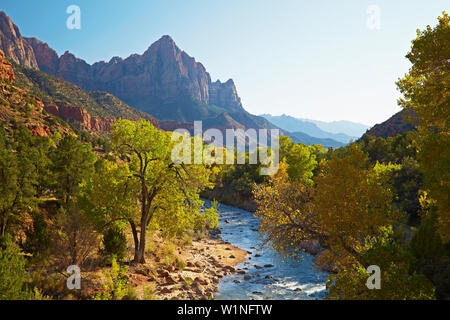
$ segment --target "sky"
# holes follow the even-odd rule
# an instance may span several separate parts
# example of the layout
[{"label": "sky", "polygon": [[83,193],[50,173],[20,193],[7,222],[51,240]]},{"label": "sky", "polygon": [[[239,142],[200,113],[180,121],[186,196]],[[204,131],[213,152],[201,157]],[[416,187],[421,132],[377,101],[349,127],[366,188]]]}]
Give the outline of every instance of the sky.
[{"label": "sky", "polygon": [[[0,9],[7,13],[25,36],[34,37],[46,42],[61,55],[67,50],[90,63],[109,60],[115,56],[126,57],[134,53],[142,54],[150,45],[164,35],[170,35],[179,47],[205,66],[213,81],[233,79],[245,109],[254,114],[270,113],[274,115],[286,114],[297,117],[327,121],[348,120],[371,125],[382,122],[400,110],[397,101],[399,95],[395,83],[411,66],[405,57],[418,30],[436,24],[438,16],[450,7],[448,0],[340,0],[281,0],[134,0],[130,1],[72,0],[1,0]],[[67,29],[66,22],[70,15],[66,11],[70,5],[78,5],[81,11],[81,29]]]}]

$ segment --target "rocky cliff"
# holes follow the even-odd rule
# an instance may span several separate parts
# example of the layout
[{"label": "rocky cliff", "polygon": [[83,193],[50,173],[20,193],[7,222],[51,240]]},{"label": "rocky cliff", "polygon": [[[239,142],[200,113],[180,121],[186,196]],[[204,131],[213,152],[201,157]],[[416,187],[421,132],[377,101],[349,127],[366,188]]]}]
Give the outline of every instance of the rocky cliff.
[{"label": "rocky cliff", "polygon": [[86,109],[72,106],[68,104],[61,104],[60,106],[52,105],[44,106],[44,110],[48,113],[57,116],[66,121],[70,123],[75,123],[82,129],[95,132],[105,132],[109,130],[112,124],[116,120],[110,119],[106,119],[98,117],[94,117],[89,114]]},{"label": "rocky cliff", "polygon": [[38,64],[36,60],[32,46],[25,40],[20,33],[19,29],[5,13],[0,11],[0,49],[4,52],[5,56],[15,62],[31,68],[38,68]]},{"label": "rocky cliff", "polygon": [[5,60],[5,56],[2,50],[0,50],[0,79],[3,80],[8,80],[9,82],[13,82],[15,78],[12,66],[10,62],[6,59]]},{"label": "rocky cliff", "polygon": [[[249,114],[243,107],[235,85],[231,79],[223,83],[219,81],[212,82],[210,76],[204,66],[179,48],[170,36],[164,36],[150,46],[142,55],[134,54],[125,59],[114,57],[108,62],[98,62],[91,65],[67,51],[61,56],[45,43],[35,38],[23,38],[18,29],[5,14],[1,12],[0,21],[0,33],[3,47],[9,49],[4,53],[7,57],[23,66],[37,68],[41,71],[72,83],[89,92],[108,92],[132,107],[145,112],[160,120],[186,123],[201,120],[205,121],[209,127],[221,128],[225,126],[251,128],[277,128],[265,119]],[[96,116],[100,114],[92,114],[90,109],[86,107],[89,114]]]},{"label": "rocky cliff", "polygon": [[224,83],[218,81],[212,82],[209,74],[203,65],[178,48],[172,38],[168,36],[164,36],[153,44],[141,55],[134,54],[125,59],[114,57],[108,62],[100,62],[90,65],[67,51],[60,57],[46,44],[34,38],[26,38],[27,42],[33,49],[40,70],[69,81],[87,90],[100,90],[109,92],[131,105],[136,106],[145,111],[152,110],[151,104],[163,104],[189,97],[205,104],[218,106],[231,111],[243,111],[242,105],[234,83],[231,79]]}]

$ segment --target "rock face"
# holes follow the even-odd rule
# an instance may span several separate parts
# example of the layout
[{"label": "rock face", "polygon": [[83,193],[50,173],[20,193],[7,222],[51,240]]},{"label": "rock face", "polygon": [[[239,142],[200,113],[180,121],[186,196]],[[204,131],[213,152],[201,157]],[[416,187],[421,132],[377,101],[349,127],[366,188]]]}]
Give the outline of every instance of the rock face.
[{"label": "rock face", "polygon": [[27,43],[31,46],[34,55],[40,70],[47,73],[51,74],[55,74],[57,72],[59,64],[59,58],[57,52],[49,47],[47,44],[35,38],[24,38]]},{"label": "rock face", "polygon": [[12,82],[16,79],[15,78],[11,63],[6,59],[4,54],[2,50],[0,50],[0,79],[5,79],[11,82]]},{"label": "rock face", "polygon": [[44,106],[44,110],[48,113],[59,117],[66,121],[71,122],[75,122],[79,123],[80,127],[87,130],[97,132],[104,132],[109,130],[112,124],[115,120],[101,118],[92,116],[83,108],[74,107],[67,104],[62,104],[64,105],[56,106],[54,105]]},{"label": "rock face", "polygon": [[191,123],[196,120],[204,120],[204,129],[215,128],[221,129],[232,128],[276,129],[276,127],[265,119],[249,114],[243,107],[234,83],[231,79],[224,83],[219,81],[213,82],[204,66],[179,48],[170,36],[164,36],[150,46],[142,55],[134,54],[125,59],[114,57],[108,62],[98,62],[90,65],[67,51],[60,56],[44,42],[34,38],[23,38],[17,28],[3,11],[0,16],[0,48],[4,48],[5,56],[25,66],[34,68],[77,85],[81,88],[90,91],[101,91],[110,93],[134,108],[145,112],[162,121],[174,121],[182,123]]},{"label": "rock face", "polygon": [[27,43],[33,48],[40,70],[69,81],[87,90],[99,90],[109,92],[131,105],[139,107],[145,111],[146,104],[171,102],[188,97],[209,105],[215,105],[231,111],[244,111],[234,83],[231,79],[224,83],[219,81],[211,82],[211,78],[203,65],[178,48],[171,36],[164,36],[153,44],[141,55],[134,54],[125,59],[114,57],[108,62],[100,62],[90,65],[66,51],[60,58],[47,44],[33,38],[26,39]]},{"label": "rock face", "polygon": [[33,49],[29,43],[22,36],[18,28],[4,12],[0,12],[0,49],[4,52],[5,56],[15,62],[28,67],[34,68],[38,69],[38,64],[35,57]]}]

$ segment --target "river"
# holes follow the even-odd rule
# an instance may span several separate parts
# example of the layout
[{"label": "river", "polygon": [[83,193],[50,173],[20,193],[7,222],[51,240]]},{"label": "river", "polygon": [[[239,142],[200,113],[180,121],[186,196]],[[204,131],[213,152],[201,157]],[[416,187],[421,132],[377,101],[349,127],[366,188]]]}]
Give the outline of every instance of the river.
[{"label": "river", "polygon": [[[294,259],[286,258],[277,254],[264,240],[258,231],[259,221],[252,213],[233,207],[220,204],[218,209],[221,234],[222,239],[237,247],[253,253],[248,255],[246,260],[236,267],[246,270],[246,275],[251,276],[248,280],[244,280],[244,275],[236,274],[224,277],[219,284],[220,291],[214,298],[218,300],[233,300],[237,299],[248,300],[271,300],[300,299],[304,300],[317,299],[322,299],[327,295],[326,287],[327,273],[318,270],[312,263],[312,256],[305,253]],[[205,205],[209,206],[210,202],[205,200]]]}]

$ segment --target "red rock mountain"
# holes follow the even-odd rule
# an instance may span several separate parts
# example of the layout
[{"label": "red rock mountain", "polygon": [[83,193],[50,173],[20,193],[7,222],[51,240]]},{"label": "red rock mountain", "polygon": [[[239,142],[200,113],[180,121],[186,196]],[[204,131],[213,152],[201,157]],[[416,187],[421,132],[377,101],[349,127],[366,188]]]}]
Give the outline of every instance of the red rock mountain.
[{"label": "red rock mountain", "polygon": [[125,59],[114,57],[108,62],[100,62],[90,65],[83,60],[76,58],[73,54],[66,52],[60,57],[46,44],[34,38],[25,39],[33,49],[40,70],[69,81],[87,90],[104,90],[118,97],[124,101],[145,111],[147,104],[177,101],[187,97],[192,98],[204,104],[222,107],[230,111],[243,111],[242,105],[234,83],[231,79],[224,83],[218,81],[212,82],[209,74],[203,65],[179,49],[171,37],[164,36],[152,45],[141,55],[134,54]]},{"label": "red rock mountain", "polygon": [[0,11],[0,50],[2,50],[7,57],[15,62],[28,67],[34,68],[38,69],[38,64],[36,60],[32,46],[23,38],[17,26],[13,24],[12,20],[3,12]]},{"label": "red rock mountain", "polygon": [[405,133],[414,129],[416,127],[407,121],[407,115],[406,111],[402,110],[384,122],[376,125],[365,133],[373,136],[385,138],[391,137],[395,137],[396,135]]},{"label": "red rock mountain", "polygon": [[15,78],[15,77],[11,63],[6,59],[5,60],[5,56],[2,50],[0,50],[0,80],[8,80],[9,82],[13,82]]},{"label": "red rock mountain", "polygon": [[1,46],[9,48],[5,53],[6,57],[23,65],[34,68],[72,83],[88,91],[105,91],[117,97],[132,107],[145,112],[160,120],[184,123],[191,123],[196,120],[206,120],[209,127],[276,128],[273,124],[261,117],[254,116],[244,110],[233,80],[229,80],[223,83],[219,81],[211,82],[211,77],[204,66],[179,48],[170,36],[164,36],[150,46],[142,55],[134,54],[125,59],[114,57],[108,62],[98,62],[91,65],[67,52],[60,56],[44,42],[34,38],[24,38],[3,12],[0,16],[0,37],[10,42],[3,41]]}]

